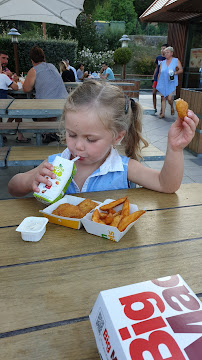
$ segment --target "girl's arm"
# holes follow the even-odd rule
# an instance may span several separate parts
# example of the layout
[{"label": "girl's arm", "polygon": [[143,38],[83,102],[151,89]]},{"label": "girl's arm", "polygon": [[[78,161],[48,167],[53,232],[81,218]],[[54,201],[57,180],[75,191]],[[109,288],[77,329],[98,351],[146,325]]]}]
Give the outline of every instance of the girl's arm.
[{"label": "girl's arm", "polygon": [[13,83],[9,86],[14,90],[18,90],[18,86],[16,82],[14,80]]},{"label": "girl's arm", "polygon": [[136,183],[144,187],[161,192],[172,193],[178,190],[182,181],[184,165],[183,156],[183,150],[190,142],[194,136],[196,127],[199,121],[198,117],[190,110],[188,110],[188,116],[185,117],[183,122],[178,116],[176,122],[172,124],[168,134],[168,142],[166,155],[163,167],[162,166],[161,172],[150,168],[147,168],[143,165],[132,159],[129,161],[128,170],[128,180]]},{"label": "girl's arm", "polygon": [[46,159],[44,162],[37,167],[27,172],[23,173],[16,174],[9,182],[8,185],[8,189],[9,193],[13,196],[20,197],[25,195],[33,191],[35,192],[39,192],[39,190],[38,186],[41,182],[49,186],[51,185],[50,181],[46,178],[48,176],[53,179],[55,178],[55,174],[52,172],[54,169],[53,165],[51,165]]},{"label": "girl's arm", "polygon": [[28,72],[24,82],[23,84],[23,88],[24,92],[29,92],[33,90],[36,79],[36,72],[34,68],[31,68]]}]

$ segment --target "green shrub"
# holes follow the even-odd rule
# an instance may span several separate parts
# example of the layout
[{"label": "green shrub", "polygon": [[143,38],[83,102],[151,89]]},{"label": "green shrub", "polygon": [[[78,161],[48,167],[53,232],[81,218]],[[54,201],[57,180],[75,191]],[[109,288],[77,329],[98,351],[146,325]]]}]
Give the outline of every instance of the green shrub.
[{"label": "green shrub", "polygon": [[114,55],[114,59],[115,63],[123,65],[123,64],[127,64],[130,60],[132,55],[132,52],[130,48],[126,47],[121,47],[123,48],[119,48],[115,50]]},{"label": "green shrub", "polygon": [[156,66],[154,62],[154,59],[148,56],[147,56],[143,58],[137,58],[139,59],[134,58],[134,63],[135,73],[137,74],[148,75],[153,74]]},{"label": "green shrub", "polygon": [[85,70],[92,71],[90,72],[96,71],[100,71],[101,67],[103,62],[105,62],[110,66],[108,67],[112,67],[114,63],[113,59],[113,55],[115,53],[112,51],[101,52],[101,51],[96,53],[95,51],[94,53],[89,49],[84,47],[84,49],[78,52],[78,58],[77,62],[79,63],[80,62],[84,64],[85,66]]},{"label": "green shrub", "polygon": [[[58,68],[58,64],[60,60],[65,59],[69,59],[71,65],[74,65],[76,57],[77,47],[77,42],[72,40],[73,41],[66,41],[35,39],[19,39],[18,47],[19,67],[20,72],[28,72],[32,65],[29,55],[29,52],[32,47],[37,45],[42,48],[45,54],[46,61],[52,63]],[[14,56],[13,45],[10,38],[5,38],[1,37],[0,40],[0,49],[3,49],[7,51],[9,56],[9,62],[8,66],[11,71],[15,71],[15,65]]]}]

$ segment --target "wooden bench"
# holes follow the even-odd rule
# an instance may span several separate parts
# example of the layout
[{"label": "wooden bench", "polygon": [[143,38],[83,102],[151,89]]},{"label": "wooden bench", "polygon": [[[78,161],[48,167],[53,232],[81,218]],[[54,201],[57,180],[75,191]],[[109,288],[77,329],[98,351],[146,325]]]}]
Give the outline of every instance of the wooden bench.
[{"label": "wooden bench", "polygon": [[13,166],[20,166],[18,165],[27,166],[37,166],[49,156],[53,154],[61,153],[66,147],[67,146],[61,145],[56,145],[52,146],[15,146],[11,147],[11,148],[7,157],[6,164],[8,167]]},{"label": "wooden bench", "polygon": [[6,163],[8,154],[10,149],[10,147],[2,147],[0,150],[0,168],[6,167]]},{"label": "wooden bench", "polygon": [[47,133],[57,133],[59,130],[60,126],[60,122],[55,121],[51,122],[35,122],[31,121],[33,122],[21,122],[19,125],[18,129],[20,132],[27,133],[35,133],[36,135],[36,145],[39,146],[40,146],[42,141],[41,140],[42,134]]},{"label": "wooden bench", "polygon": [[[164,160],[165,158],[165,154],[153,145],[151,144],[149,144],[149,146],[145,148],[142,149],[141,153],[144,162],[149,161],[157,161]],[[117,149],[121,155],[125,155],[124,149],[123,145],[119,145],[118,144]]]},{"label": "wooden bench", "polygon": [[[49,146],[15,146],[11,147],[6,159],[6,166],[10,167],[11,166],[36,166],[38,165],[49,156],[53,154],[61,153],[66,147],[65,145],[61,145],[57,145]],[[165,154],[157,148],[151,144],[142,150],[142,156],[145,161],[151,161],[164,160]],[[118,145],[117,149],[121,155],[125,155],[122,145]]]},{"label": "wooden bench", "polygon": [[0,147],[4,146],[3,145],[3,134],[8,134],[15,132],[16,135],[17,132],[19,123],[15,122],[8,122],[10,123],[6,122],[7,123],[3,122],[0,122]]}]

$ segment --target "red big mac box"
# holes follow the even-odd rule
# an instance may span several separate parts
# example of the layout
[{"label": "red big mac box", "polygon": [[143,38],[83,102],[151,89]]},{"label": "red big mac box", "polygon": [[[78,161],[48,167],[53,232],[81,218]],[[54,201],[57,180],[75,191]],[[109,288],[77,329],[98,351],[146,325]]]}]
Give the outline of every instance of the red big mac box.
[{"label": "red big mac box", "polygon": [[95,337],[101,360],[182,360],[186,359],[193,360],[202,360],[202,304],[180,275],[175,275],[167,277],[103,291],[99,295],[90,314],[90,320]]}]

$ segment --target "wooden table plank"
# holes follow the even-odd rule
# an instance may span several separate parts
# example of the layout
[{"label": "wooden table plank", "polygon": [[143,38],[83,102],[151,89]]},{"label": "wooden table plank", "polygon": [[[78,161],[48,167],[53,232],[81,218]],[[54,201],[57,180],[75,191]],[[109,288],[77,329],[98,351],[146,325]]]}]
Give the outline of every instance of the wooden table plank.
[{"label": "wooden table plank", "polygon": [[15,99],[9,107],[9,111],[12,110],[24,110],[37,109],[46,110],[47,108],[52,110],[59,109],[63,108],[66,101],[66,99],[17,99],[16,101]]},{"label": "wooden table plank", "polygon": [[16,132],[19,124],[18,122],[0,122],[0,132],[3,133],[7,133],[11,130],[16,130]]},{"label": "wooden table plank", "polygon": [[[37,326],[44,324],[78,318],[88,316],[100,291],[112,288],[126,285],[179,273],[192,289],[196,293],[202,293],[202,285],[201,281],[202,265],[201,258],[202,240],[190,241],[184,243],[170,244],[128,250],[114,253],[100,254],[77,258],[72,258],[65,260],[23,266],[11,267],[0,269],[0,276],[1,298],[0,306],[1,322],[1,333]],[[28,246],[27,251],[32,251]]]},{"label": "wooden table plank", "polygon": [[53,130],[58,131],[58,130],[60,126],[60,122],[58,121],[49,122],[47,121],[40,122],[34,121],[29,121],[27,122],[23,122],[19,123],[19,130],[27,131],[38,130],[45,130],[43,129],[49,130]]},{"label": "wooden table plank", "polygon": [[185,239],[202,238],[202,229],[201,222],[197,220],[202,218],[202,206],[197,207],[191,207],[148,212],[141,217],[137,222],[120,241],[116,243],[110,240],[89,234],[83,228],[79,230],[69,228],[49,223],[47,225],[46,232],[40,242],[36,243],[24,242],[21,238],[21,234],[15,231],[15,227],[9,228],[0,228],[0,234],[1,241],[0,244],[0,266],[6,265],[23,263],[29,261],[37,261],[49,259],[60,258],[85,254],[109,251],[126,248],[140,247],[146,245],[178,241]]},{"label": "wooden table plank", "polygon": [[96,345],[93,332],[89,320],[84,322],[72,324],[54,328],[7,338],[0,339],[1,351],[1,358],[4,360],[37,360],[47,359],[52,360],[60,360],[64,359],[68,360],[72,359],[87,360],[98,360],[100,359]]},{"label": "wooden table plank", "polygon": [[0,99],[0,115],[2,118],[5,113],[6,115],[6,111],[8,107],[13,101],[13,99]]},{"label": "wooden table plank", "polygon": [[18,360],[33,360],[45,358],[51,360],[73,359],[88,360],[100,360],[93,333],[90,322],[89,320],[83,322],[75,323],[53,328],[20,335],[0,339],[1,349],[1,353],[2,359],[7,360],[13,359]]},{"label": "wooden table plank", "polygon": [[[75,194],[75,196],[84,197],[88,197],[95,200],[103,202],[106,198],[120,198],[127,195],[131,203],[137,204],[139,208],[146,208],[147,210],[156,209],[168,208],[202,204],[202,184],[192,183],[194,184],[187,184],[181,185],[180,189],[174,194],[165,194],[149,190],[143,188],[120,190],[116,191],[116,197],[113,191]],[[4,200],[0,202],[0,211],[1,215],[0,220],[0,226],[18,225],[25,216],[35,216],[39,215],[38,211],[46,206],[39,202],[34,198],[21,199]],[[45,149],[54,147],[44,147]],[[56,150],[54,149],[52,153]]]},{"label": "wooden table plank", "polygon": [[66,99],[15,99],[8,109],[8,116],[11,117],[45,117],[57,116],[61,115],[65,105]]}]

